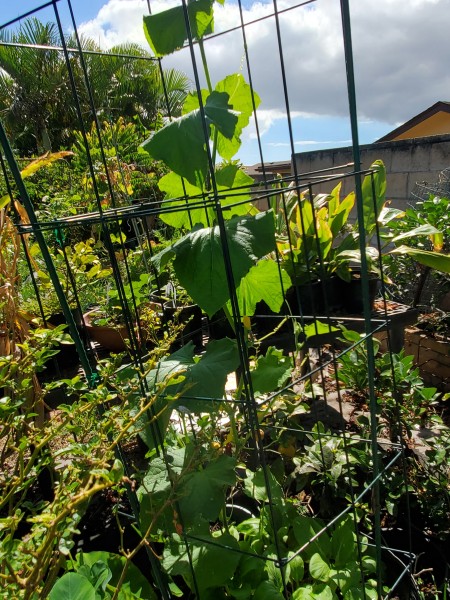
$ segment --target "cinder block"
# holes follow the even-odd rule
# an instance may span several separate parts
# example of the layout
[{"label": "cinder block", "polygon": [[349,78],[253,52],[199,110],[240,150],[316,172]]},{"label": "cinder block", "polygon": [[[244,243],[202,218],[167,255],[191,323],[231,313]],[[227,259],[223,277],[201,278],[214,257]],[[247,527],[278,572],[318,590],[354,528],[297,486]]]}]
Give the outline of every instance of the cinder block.
[{"label": "cinder block", "polygon": [[408,199],[408,188],[407,190],[408,178],[407,173],[392,172],[386,174],[387,190],[386,195],[388,199],[396,200],[401,199]]},{"label": "cinder block", "polygon": [[442,391],[450,391],[450,343],[433,337],[416,328],[407,328],[405,331],[405,354],[410,354],[414,356],[414,362],[418,366],[420,374],[426,384],[436,387]]},{"label": "cinder block", "polygon": [[427,348],[436,352],[441,356],[450,358],[450,343],[445,341],[441,339],[430,336],[421,336],[421,345]]},{"label": "cinder block", "polygon": [[450,142],[446,141],[434,144],[430,143],[430,166],[435,170],[442,170],[446,168],[450,165]]},{"label": "cinder block", "polygon": [[409,173],[412,169],[412,146],[408,144],[403,147],[397,147],[395,151],[392,154],[392,162],[390,171],[393,173]]}]

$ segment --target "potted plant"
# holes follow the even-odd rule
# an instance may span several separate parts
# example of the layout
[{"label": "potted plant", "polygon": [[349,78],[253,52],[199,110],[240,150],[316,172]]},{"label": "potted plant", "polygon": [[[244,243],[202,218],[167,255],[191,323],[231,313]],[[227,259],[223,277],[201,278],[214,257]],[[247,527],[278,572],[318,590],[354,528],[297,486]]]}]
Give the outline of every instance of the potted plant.
[{"label": "potted plant", "polygon": [[163,311],[164,317],[171,326],[180,330],[176,340],[171,347],[172,350],[184,345],[192,340],[196,347],[201,347],[203,344],[202,321],[202,311],[200,307],[192,301],[192,299],[184,289],[171,278],[164,288],[164,293],[161,299],[163,303]]},{"label": "potted plant", "polygon": [[[386,200],[386,174],[384,165],[381,160],[376,160],[371,167],[371,171],[364,179],[362,185],[363,215],[363,230],[365,234],[365,258],[368,271],[375,276],[384,277],[386,283],[390,283],[390,279],[383,270],[383,264],[388,266],[392,256],[407,256],[427,269],[433,269],[445,273],[450,273],[450,256],[443,253],[442,231],[436,227],[440,224],[417,219],[405,219],[405,212],[399,209],[391,208]],[[360,241],[361,229],[358,222],[354,224],[352,233],[348,236],[340,254],[340,259],[347,260],[347,266],[360,267],[361,263]],[[428,250],[424,247],[427,240],[429,244]],[[405,245],[405,241],[414,244],[411,246]]]},{"label": "potted plant", "polygon": [[276,198],[277,228],[277,254],[281,261],[281,267],[290,275],[293,285],[286,297],[293,313],[313,314],[341,309],[340,280],[349,277],[348,264],[342,253],[346,247],[351,230],[349,219],[355,200],[353,192],[340,200],[341,182],[329,194],[318,194],[312,197],[308,190],[299,193],[292,189],[283,192]]},{"label": "potted plant", "polygon": [[[364,177],[361,188],[363,208],[362,218],[351,225],[350,221],[355,203],[355,192],[350,192],[341,202],[340,197],[341,182],[329,195],[319,194],[310,199],[308,190],[299,194],[293,191],[284,192],[278,212],[286,226],[279,226],[277,246],[282,265],[291,276],[295,285],[288,295],[294,309],[302,307],[303,312],[329,310],[357,313],[363,310],[361,276],[361,234],[365,236],[365,265],[368,271],[369,299],[372,306],[382,278],[382,261],[387,256],[394,254],[408,255],[421,264],[446,272],[450,272],[450,258],[441,252],[442,246],[434,245],[429,251],[404,245],[405,240],[418,238],[440,240],[440,231],[430,223],[410,223],[408,227],[397,227],[404,215],[403,211],[389,207],[385,197],[386,189],[386,176],[384,164],[379,159],[371,165],[370,172]],[[385,281],[389,282],[388,276],[384,275]]]},{"label": "potted plant", "polygon": [[137,343],[142,346],[147,340],[147,335],[149,343],[154,342],[157,338],[156,332],[161,329],[161,314],[157,305],[149,300],[149,286],[150,275],[142,274],[139,279],[134,280],[124,286],[124,299],[122,300],[117,289],[108,289],[104,299],[99,299],[96,306],[83,315],[84,326],[90,338],[109,350],[118,352],[126,350],[129,344]]}]

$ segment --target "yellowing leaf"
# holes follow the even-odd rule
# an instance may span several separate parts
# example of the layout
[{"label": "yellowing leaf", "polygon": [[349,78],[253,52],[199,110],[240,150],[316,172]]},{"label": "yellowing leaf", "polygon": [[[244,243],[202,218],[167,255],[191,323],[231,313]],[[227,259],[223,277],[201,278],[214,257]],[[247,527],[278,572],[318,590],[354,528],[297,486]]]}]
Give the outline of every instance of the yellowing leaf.
[{"label": "yellowing leaf", "polygon": [[69,156],[73,156],[74,153],[69,151],[59,151],[61,152],[52,153],[48,152],[42,156],[34,160],[21,171],[22,178],[26,178],[29,177],[42,168],[47,166],[58,160],[65,158]]}]

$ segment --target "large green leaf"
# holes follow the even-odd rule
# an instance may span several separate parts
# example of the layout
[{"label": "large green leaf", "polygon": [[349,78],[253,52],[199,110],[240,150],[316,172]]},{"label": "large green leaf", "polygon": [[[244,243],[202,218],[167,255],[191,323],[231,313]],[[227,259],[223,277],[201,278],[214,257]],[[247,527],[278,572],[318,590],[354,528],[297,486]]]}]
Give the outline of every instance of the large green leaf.
[{"label": "large green leaf", "polygon": [[[217,140],[217,149],[219,153],[225,160],[229,160],[234,156],[241,146],[241,140],[240,138],[242,131],[249,123],[250,118],[253,112],[252,91],[250,86],[246,83],[244,77],[240,74],[233,74],[228,76],[216,85],[215,90],[228,93],[229,101],[234,110],[238,111],[239,117],[233,136],[230,138],[219,133]],[[253,92],[253,98],[256,109],[260,103],[260,97]]]},{"label": "large green leaf", "polygon": [[424,224],[410,230],[402,233],[391,240],[391,242],[396,243],[404,239],[421,236],[429,236],[441,233],[437,228],[429,224]]},{"label": "large green leaf", "polygon": [[191,342],[167,358],[160,361],[158,368],[151,371],[147,377],[150,390],[169,377],[173,378],[175,382],[167,386],[160,397],[176,398],[171,404],[171,409],[183,406],[194,412],[208,412],[218,408],[218,404],[225,398],[225,386],[228,374],[236,370],[239,363],[239,357],[236,342],[227,338],[219,340],[214,340],[209,343],[200,358],[194,356],[194,346]]},{"label": "large green leaf", "polygon": [[405,246],[401,246],[391,251],[391,253],[406,255],[410,256],[419,263],[441,272],[450,273],[450,255],[447,255],[436,252],[422,250]]},{"label": "large green leaf", "polygon": [[[293,524],[294,534],[299,547],[303,547],[306,544],[322,530],[323,524],[320,520],[311,518],[303,515],[298,515]],[[317,539],[306,546],[303,556],[310,557],[315,553],[318,553],[325,557],[330,555],[330,540],[327,531],[323,531]]]},{"label": "large green leaf", "polygon": [[215,219],[215,211],[208,201],[208,196],[198,187],[193,185],[172,171],[160,179],[158,186],[165,194],[167,201],[163,205],[163,209],[159,215],[162,221],[175,228],[180,229],[180,228],[191,229],[196,225],[211,225]]},{"label": "large green leaf", "polygon": [[[163,161],[168,167],[197,187],[203,189],[208,167],[208,158],[205,146],[205,135],[202,124],[202,116],[198,110],[176,118],[154,134],[142,144],[141,148],[155,159]],[[208,136],[210,125],[206,124]]]},{"label": "large green leaf", "polygon": [[268,502],[270,497],[273,502],[281,501],[283,496],[283,491],[281,486],[269,469],[267,473],[268,482],[270,487],[270,496],[268,493],[264,473],[262,469],[259,469],[255,472],[248,470],[246,475],[244,493],[259,502]]},{"label": "large green leaf", "polygon": [[346,196],[341,203],[340,197],[342,182],[339,182],[329,195],[327,196],[325,205],[328,205],[328,223],[332,232],[333,238],[335,238],[342,233],[342,229],[346,225],[350,213],[353,208],[355,201],[355,193],[352,192]]},{"label": "large green leaf", "polygon": [[386,204],[381,210],[378,218],[378,222],[382,225],[386,225],[392,221],[400,218],[405,215],[405,211],[387,206]]},{"label": "large green leaf", "polygon": [[[312,585],[308,584],[295,590],[291,596],[292,600],[333,600],[338,598],[333,592],[329,586],[325,584],[316,584]],[[362,596],[361,595],[360,600],[361,600]]]},{"label": "large green leaf", "polygon": [[205,104],[205,114],[207,118],[218,130],[225,138],[230,139],[234,136],[238,120],[238,112],[231,110],[233,108],[229,103],[229,95],[225,92],[213,91],[208,97]]},{"label": "large green leaf", "polygon": [[[155,55],[159,57],[169,54],[182,47],[185,42],[189,39],[186,27],[186,22],[184,9],[181,5],[156,14],[144,17],[144,32],[147,40]],[[187,5],[192,38],[199,39],[213,31],[213,10],[212,8],[213,0],[193,0]]]},{"label": "large green leaf", "polygon": [[[158,445],[160,439],[164,439],[173,410],[182,407],[194,412],[208,412],[217,410],[219,404],[225,397],[225,386],[228,374],[236,370],[239,363],[239,358],[236,342],[227,338],[211,341],[200,358],[194,356],[194,346],[191,342],[170,356],[161,360],[156,367],[147,376],[147,383],[150,390],[156,390],[165,383],[164,391],[160,392],[151,412],[149,411],[138,420],[139,435],[151,450]],[[139,398],[129,398],[135,406],[134,411],[138,410]]]},{"label": "large green leaf", "polygon": [[[217,222],[216,208],[209,200],[202,205],[203,194],[201,189],[193,185],[172,171],[166,175],[159,181],[158,186],[166,195],[166,199],[175,198],[179,199],[164,203],[164,209],[172,211],[168,212],[161,211],[160,218],[172,227],[189,229],[198,224],[209,226]],[[230,207],[222,212],[225,219],[229,219],[234,216],[248,214],[251,206],[249,203],[242,203],[243,200],[250,200],[249,187],[253,182],[252,178],[236,165],[230,164],[218,168],[215,172],[216,183],[220,198],[220,204],[223,208]]]},{"label": "large green leaf", "polygon": [[[215,174],[216,183],[220,198],[220,203],[222,207],[231,207],[223,212],[224,218],[228,219],[235,215],[242,215],[249,214],[252,205],[249,203],[243,203],[244,200],[251,200],[250,187],[254,182],[253,178],[248,175],[237,165],[231,163],[223,165],[216,169]],[[237,202],[238,205],[234,206]]]},{"label": "large green leaf", "polygon": [[377,600],[379,597],[378,592],[376,588],[376,582],[372,580],[368,580],[364,587],[361,583],[353,587],[346,592],[344,596],[344,600],[360,600],[363,598],[366,600]]},{"label": "large green leaf", "polygon": [[315,600],[316,598],[312,584],[307,584],[299,588],[295,589],[291,597],[294,600]]},{"label": "large green leaf", "polygon": [[[153,393],[164,384],[164,390],[160,391],[151,411],[141,417],[138,423],[139,435],[151,450],[158,445],[159,439],[163,439],[167,430],[173,410],[182,406],[194,412],[209,412],[217,409],[220,401],[225,397],[225,386],[228,374],[236,370],[239,363],[239,357],[235,340],[225,339],[211,341],[207,346],[205,352],[199,357],[194,356],[194,346],[191,342],[176,352],[158,362],[157,367],[149,372],[147,379],[149,390]],[[140,398],[131,396],[130,401],[133,405],[133,411],[138,412]]]},{"label": "large green leaf", "polygon": [[265,356],[259,357],[254,371],[252,371],[252,384],[255,395],[273,392],[284,384],[290,376],[292,369],[292,361],[279,350],[273,347],[269,347]]},{"label": "large green leaf", "polygon": [[164,550],[162,564],[165,570],[171,575],[182,575],[193,590],[194,588],[191,572],[192,565],[199,593],[202,598],[202,593],[209,588],[219,587],[229,583],[232,578],[241,557],[238,542],[229,533],[224,533],[216,538],[206,534],[197,535],[195,539],[189,539],[190,555],[184,545],[177,539],[166,545]]},{"label": "large green leaf", "polygon": [[[194,110],[199,109],[200,105],[199,99],[199,95],[196,90],[187,94],[182,109],[182,114],[186,114]],[[210,92],[206,89],[202,89],[200,92],[202,103],[204,106],[206,103],[206,101]]]},{"label": "large green leaf", "polygon": [[237,115],[230,108],[228,101],[228,94],[213,91],[207,98],[204,108],[205,120],[204,127],[200,110],[196,109],[173,120],[155,133],[141,145],[142,149],[157,160],[161,160],[171,169],[180,176],[185,178],[193,185],[203,190],[208,170],[208,155],[206,145],[210,135],[210,126],[214,125],[224,136],[231,138],[234,134],[238,119]]},{"label": "large green leaf", "polygon": [[97,597],[95,589],[88,579],[84,576],[80,574],[71,572],[65,574],[59,579],[56,582],[49,594],[49,600],[96,600]]},{"label": "large green leaf", "polygon": [[357,546],[354,537],[354,524],[351,518],[347,517],[338,523],[331,537],[331,551],[334,558],[335,565],[338,567],[344,566],[351,560],[357,560]]},{"label": "large green leaf", "polygon": [[293,582],[298,583],[303,579],[305,570],[303,558],[299,555],[295,555],[291,550],[288,554],[290,573],[290,578]]},{"label": "large green leaf", "polygon": [[222,454],[215,460],[210,462],[204,467],[190,474],[183,480],[179,503],[180,512],[184,525],[188,527],[203,520],[213,522],[218,518],[224,502],[224,492],[227,487],[233,486],[236,482],[236,460],[232,457]]},{"label": "large green leaf", "polygon": [[339,588],[342,594],[345,594],[351,588],[360,584],[361,580],[360,565],[356,560],[351,562],[347,562],[345,566],[340,568],[332,569],[330,580]]},{"label": "large green leaf", "polygon": [[[225,133],[219,129],[219,133],[217,137],[217,150],[221,157],[226,160],[230,160],[240,148],[242,131],[249,123],[250,118],[253,112],[253,102],[256,108],[260,105],[260,97],[255,93],[253,93],[253,100],[251,88],[245,81],[244,77],[240,74],[233,74],[218,82],[214,91],[227,94],[229,104],[234,111],[238,119],[232,136],[225,135]],[[191,111],[199,108],[199,101],[198,96],[194,94],[190,94],[187,98],[183,108],[183,112]],[[202,89],[202,100],[204,104],[208,96],[208,92]]]},{"label": "large green leaf", "polygon": [[313,578],[325,582],[329,581],[330,576],[331,568],[329,564],[325,561],[319,553],[314,553],[311,557],[310,561],[309,568],[310,573]]},{"label": "large green leaf", "polygon": [[[83,565],[90,568],[92,574],[95,574],[98,565],[103,565],[107,567],[111,573],[111,578],[108,582],[108,585],[116,588],[120,580],[124,568],[127,562],[125,557],[120,555],[103,551],[95,551],[87,553],[78,553],[76,559],[76,570]],[[156,599],[156,595],[147,579],[136,565],[130,562],[127,566],[126,576],[122,582],[118,597],[119,600],[131,598],[141,598],[147,600]]]},{"label": "large green leaf", "polygon": [[239,305],[239,311],[241,316],[250,316],[254,315],[257,303],[263,300],[275,314],[279,312],[284,301],[284,295],[287,289],[291,288],[291,280],[288,274],[283,270],[279,270],[278,265],[272,260],[268,259],[259,261],[242,279],[236,291]]},{"label": "large green leaf", "polygon": [[[154,257],[153,262],[159,271],[174,257],[174,268],[180,282],[195,302],[210,316],[216,313],[228,300],[230,296],[224,259],[223,243],[219,226],[192,230],[184,237]],[[272,210],[249,217],[234,217],[225,223],[225,227],[235,285],[238,286],[242,278],[259,259],[275,249],[274,220]]]},{"label": "large green leaf", "polygon": [[262,581],[258,587],[255,591],[253,598],[255,600],[283,600],[284,596],[277,587],[272,581]]},{"label": "large green leaf", "polygon": [[172,487],[172,480],[179,481],[187,460],[186,455],[186,448],[168,448],[164,458],[158,456],[152,460],[149,468],[137,492],[137,497],[140,504],[140,522],[143,533],[149,529],[154,533],[159,530],[166,531],[173,530],[174,511],[173,507],[174,497]]},{"label": "large green leaf", "polygon": [[141,523],[145,530],[153,524],[155,530],[159,529],[173,531],[174,505],[176,499],[180,522],[186,529],[199,528],[211,521],[215,521],[223,507],[225,489],[236,483],[236,459],[223,454],[203,465],[201,455],[194,457],[190,447],[181,449],[168,449],[164,461],[161,457],[153,459],[137,493],[141,509]]}]

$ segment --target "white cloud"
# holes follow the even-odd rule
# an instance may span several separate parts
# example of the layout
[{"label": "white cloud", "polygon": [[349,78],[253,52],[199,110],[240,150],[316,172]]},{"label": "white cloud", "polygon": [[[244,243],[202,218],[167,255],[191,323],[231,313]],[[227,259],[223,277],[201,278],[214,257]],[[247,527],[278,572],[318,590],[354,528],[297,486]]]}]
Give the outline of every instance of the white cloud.
[{"label": "white cloud", "polygon": [[[352,31],[357,92],[358,116],[365,121],[381,121],[392,124],[393,128],[439,100],[449,100],[450,78],[447,61],[450,49],[448,0],[410,0],[406,3],[395,0],[351,0]],[[279,21],[282,37],[282,48],[291,114],[342,116],[348,115],[348,105],[339,0],[321,0],[316,3],[294,9],[280,15]],[[274,17],[246,26],[251,74],[254,87],[262,101],[258,116],[261,133],[265,133],[274,123],[286,118],[286,105],[281,74],[281,63]],[[142,28],[142,16],[148,11],[145,0],[109,0],[94,19],[80,26],[80,31],[108,47],[124,41],[136,41],[146,46]],[[205,40],[205,48],[213,81],[218,81],[226,75],[241,70],[248,77],[241,30]],[[223,7],[216,3],[215,32],[225,31],[240,24],[238,6],[227,1]],[[273,9],[272,3],[259,2],[244,10],[244,21],[248,23],[269,14]],[[164,59],[164,64],[184,70],[192,79],[189,51],[182,51]],[[179,2],[151,1],[152,12],[156,12]],[[279,10],[298,3],[297,0],[278,0]],[[200,58],[196,51],[196,61],[200,66]]]}]

